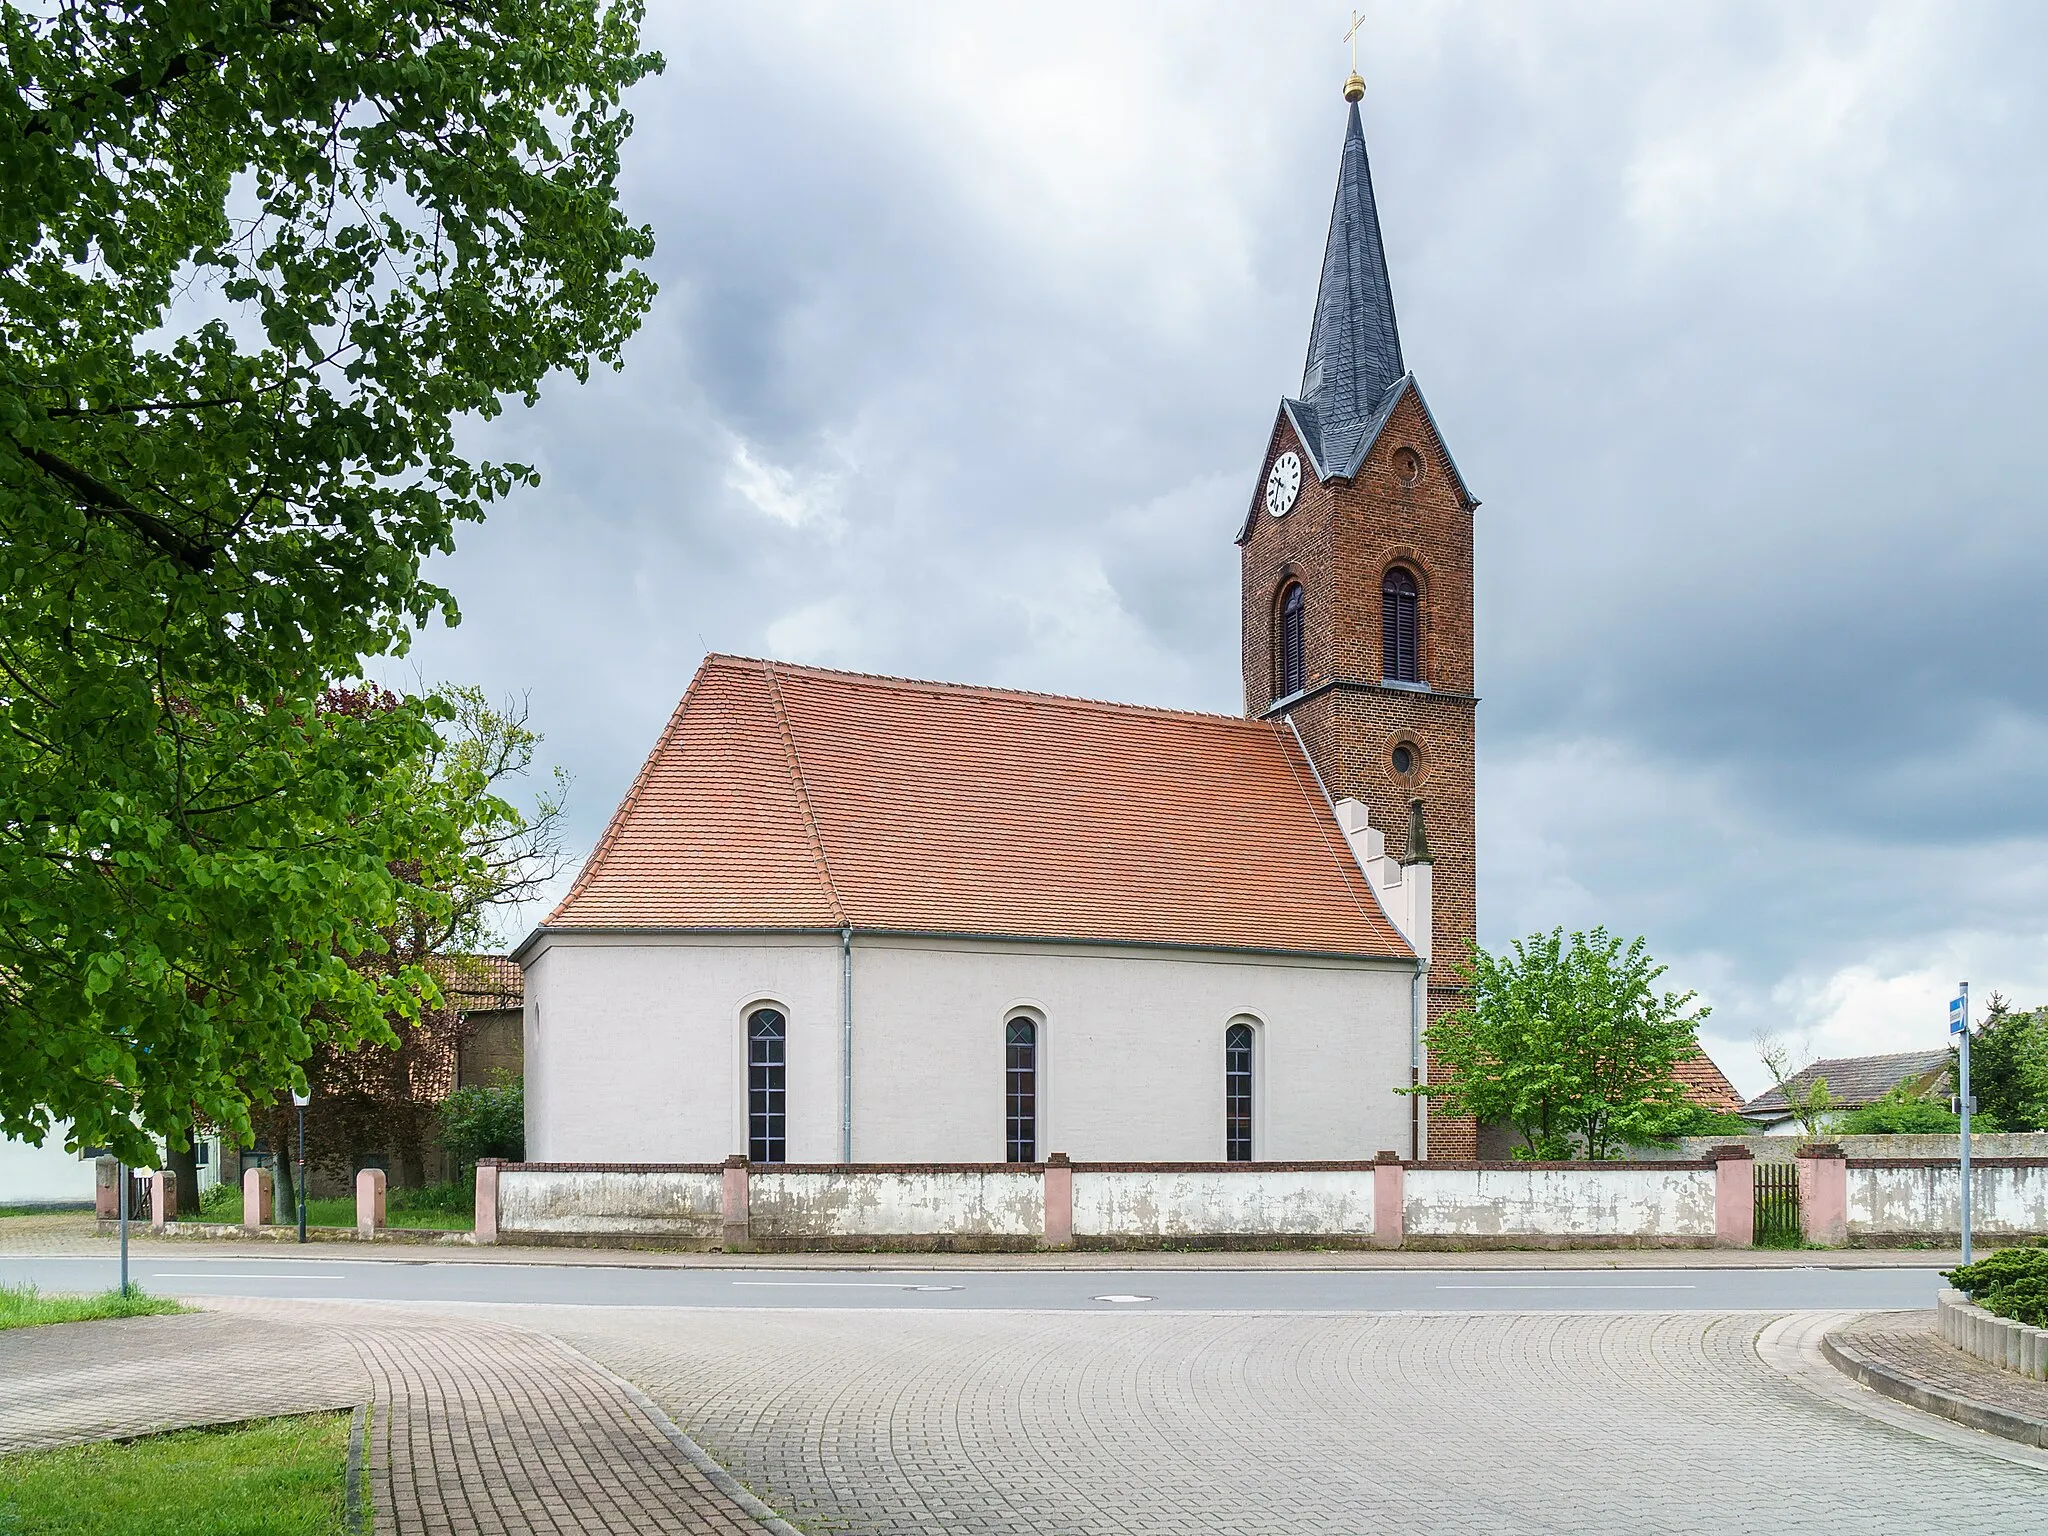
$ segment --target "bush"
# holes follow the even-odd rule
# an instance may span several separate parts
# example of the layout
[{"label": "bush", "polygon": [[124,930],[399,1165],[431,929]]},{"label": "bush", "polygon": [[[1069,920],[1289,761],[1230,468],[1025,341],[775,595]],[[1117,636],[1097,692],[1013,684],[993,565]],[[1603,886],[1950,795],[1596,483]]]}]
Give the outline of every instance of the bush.
[{"label": "bush", "polygon": [[2037,1244],[1999,1250],[1973,1264],[1948,1271],[1943,1277],[1977,1304],[1999,1316],[2035,1327],[2048,1327],[2048,1248]]},{"label": "bush", "polygon": [[[1837,1115],[1829,1129],[1831,1134],[1959,1134],[1961,1119],[1944,1101],[1913,1092],[1902,1082],[1876,1102]],[[1972,1132],[1992,1133],[2003,1129],[1994,1115],[1986,1110],[1972,1115]]]},{"label": "bush", "polygon": [[439,1111],[440,1141],[458,1165],[469,1166],[485,1156],[520,1162],[524,1157],[524,1114],[523,1081],[500,1072],[491,1084],[462,1088],[449,1095]]},{"label": "bush", "polygon": [[448,1183],[422,1186],[417,1188],[394,1191],[389,1194],[388,1205],[391,1212],[439,1212],[467,1214],[473,1211],[474,1193],[472,1184],[467,1180],[457,1180]]}]

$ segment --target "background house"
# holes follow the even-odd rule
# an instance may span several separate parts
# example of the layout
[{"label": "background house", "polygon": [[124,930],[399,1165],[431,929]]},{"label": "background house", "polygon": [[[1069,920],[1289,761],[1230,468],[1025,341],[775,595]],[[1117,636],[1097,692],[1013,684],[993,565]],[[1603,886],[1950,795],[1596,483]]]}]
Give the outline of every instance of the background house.
[{"label": "background house", "polygon": [[[1874,1103],[1903,1083],[1918,1093],[1935,1088],[1948,1071],[1951,1053],[1943,1049],[1872,1056],[1827,1059],[1814,1062],[1797,1073],[1786,1085],[1796,1097],[1805,1093],[1816,1079],[1825,1079],[1833,1110],[1846,1111]],[[1793,1114],[1784,1091],[1775,1088],[1741,1106],[1740,1113],[1767,1135],[1802,1135],[1805,1130]]]}]

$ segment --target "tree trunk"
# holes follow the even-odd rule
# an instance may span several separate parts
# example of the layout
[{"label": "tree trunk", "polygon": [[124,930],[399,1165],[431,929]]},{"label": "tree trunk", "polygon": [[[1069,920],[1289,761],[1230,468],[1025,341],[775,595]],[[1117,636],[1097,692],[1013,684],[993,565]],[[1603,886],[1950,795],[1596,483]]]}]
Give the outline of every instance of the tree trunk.
[{"label": "tree trunk", "polygon": [[194,1135],[193,1129],[189,1124],[186,1128],[188,1144],[184,1150],[169,1149],[166,1158],[166,1170],[173,1175],[175,1183],[175,1214],[180,1219],[196,1219],[200,1212],[199,1189],[199,1177],[196,1150],[191,1143]]}]

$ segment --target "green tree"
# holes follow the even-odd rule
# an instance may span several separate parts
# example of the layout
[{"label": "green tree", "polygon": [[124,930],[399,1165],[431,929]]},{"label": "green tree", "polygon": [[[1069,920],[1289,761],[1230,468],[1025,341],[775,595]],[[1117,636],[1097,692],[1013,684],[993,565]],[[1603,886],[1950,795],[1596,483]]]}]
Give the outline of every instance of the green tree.
[{"label": "green tree", "polygon": [[443,1145],[460,1166],[471,1167],[482,1157],[495,1157],[519,1162],[524,1156],[524,1111],[523,1082],[502,1072],[492,1084],[467,1086],[452,1093],[439,1109],[440,1134]]},{"label": "green tree", "polygon": [[1808,1137],[1819,1137],[1829,1132],[1835,1116],[1836,1106],[1825,1076],[1816,1074],[1801,1082],[1812,1061],[1810,1051],[1803,1048],[1797,1051],[1772,1034],[1764,1032],[1755,1037],[1758,1056],[1791,1114]]},{"label": "green tree", "polygon": [[53,1121],[146,1162],[149,1131],[180,1139],[195,1115],[244,1133],[244,1098],[292,1083],[318,1040],[379,1039],[422,982],[350,966],[400,917],[398,865],[460,844],[444,813],[396,803],[385,784],[435,747],[433,700],[352,714],[320,707],[324,693],[455,605],[420,567],[532,471],[465,455],[456,429],[535,395],[549,373],[612,362],[648,307],[651,236],[617,208],[618,153],[631,125],[619,95],[660,63],[638,46],[639,0],[77,0],[32,8],[0,0],[0,793],[0,1132],[39,1142]]},{"label": "green tree", "polygon": [[1644,938],[1626,942],[1597,927],[1589,933],[1535,935],[1496,955],[1476,948],[1463,976],[1471,1001],[1427,1031],[1427,1044],[1441,1080],[1403,1091],[1426,1094],[1449,1110],[1514,1127],[1526,1143],[1517,1156],[1562,1159],[1581,1149],[1590,1158],[1605,1158],[1679,1115],[1686,1092],[1673,1073],[1676,1062],[1696,1049],[1696,1029],[1709,1010],[1692,1008],[1694,993],[1657,992],[1654,984],[1666,971],[1647,956]]},{"label": "green tree", "polygon": [[[1828,1130],[1836,1135],[1901,1134],[1959,1134],[1961,1116],[1946,1103],[1946,1084],[1937,1084],[1933,1089],[1917,1090],[1904,1081],[1873,1102],[1837,1114]],[[2003,1128],[2000,1118],[1988,1110],[1973,1115],[1973,1131],[1995,1132]]]},{"label": "green tree", "polygon": [[[2003,996],[1993,992],[1984,1019],[1973,1027],[1971,1039],[1971,1086],[1980,1110],[1973,1118],[1973,1128],[1982,1128],[1984,1116],[1992,1116],[2000,1126],[2012,1130],[2048,1129],[2048,1010],[2014,1011]],[[1946,1091],[1953,1091],[1959,1068],[1959,1052],[1952,1051]]]}]

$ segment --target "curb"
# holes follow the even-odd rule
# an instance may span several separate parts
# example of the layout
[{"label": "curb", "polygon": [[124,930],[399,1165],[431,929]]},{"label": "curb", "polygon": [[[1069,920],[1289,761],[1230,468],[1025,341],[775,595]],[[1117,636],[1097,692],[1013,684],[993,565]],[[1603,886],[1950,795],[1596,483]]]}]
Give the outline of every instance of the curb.
[{"label": "curb", "polygon": [[624,1392],[651,1420],[674,1446],[724,1495],[773,1536],[805,1536],[744,1486],[733,1475],[676,1425],[672,1418],[638,1386],[555,1335],[546,1335],[551,1341]]},{"label": "curb", "polygon": [[344,1502],[344,1528],[349,1536],[362,1536],[370,1527],[371,1505],[364,1482],[364,1462],[365,1434],[368,1405],[362,1404],[353,1409],[347,1457]]},{"label": "curb", "polygon": [[1831,1364],[1869,1389],[1920,1410],[2030,1447],[2048,1448],[2048,1421],[2006,1411],[1947,1393],[1872,1360],[1828,1334],[1820,1340],[1821,1351]]}]

